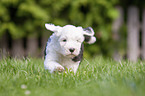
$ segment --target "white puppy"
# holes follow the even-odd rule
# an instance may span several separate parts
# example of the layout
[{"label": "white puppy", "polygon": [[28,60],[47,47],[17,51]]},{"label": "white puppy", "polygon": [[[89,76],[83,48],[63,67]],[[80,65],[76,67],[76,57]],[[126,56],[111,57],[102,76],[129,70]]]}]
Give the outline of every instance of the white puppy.
[{"label": "white puppy", "polygon": [[48,40],[45,51],[45,58],[44,65],[45,69],[48,69],[50,73],[52,73],[56,71],[58,71],[63,72],[65,69],[72,70],[75,74],[77,70],[81,60],[82,60],[83,54],[83,41],[84,41],[90,44],[94,43],[96,40],[97,39],[93,36],[94,34],[94,32],[92,28],[91,27],[85,28],[80,27],[76,27],[72,25],[67,25],[63,27],[52,25],[54,24],[45,24],[46,29],[50,30],[50,31],[54,32],[50,37]]}]

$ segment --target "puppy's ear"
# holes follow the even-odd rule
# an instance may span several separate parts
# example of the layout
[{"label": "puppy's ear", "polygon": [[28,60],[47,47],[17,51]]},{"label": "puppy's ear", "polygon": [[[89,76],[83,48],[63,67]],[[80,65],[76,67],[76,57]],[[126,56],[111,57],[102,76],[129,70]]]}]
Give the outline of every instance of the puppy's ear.
[{"label": "puppy's ear", "polygon": [[86,27],[88,28],[83,28],[84,32],[85,41],[84,39],[84,41],[90,44],[93,44],[96,40],[97,39],[93,36],[94,34],[94,30],[90,27]]},{"label": "puppy's ear", "polygon": [[46,29],[51,31],[55,33],[57,36],[59,33],[62,29],[63,28],[59,26],[55,26],[54,24],[45,24]]},{"label": "puppy's ear", "polygon": [[83,28],[84,32],[85,35],[92,36],[94,35],[94,30],[90,27],[86,27],[88,28]]}]

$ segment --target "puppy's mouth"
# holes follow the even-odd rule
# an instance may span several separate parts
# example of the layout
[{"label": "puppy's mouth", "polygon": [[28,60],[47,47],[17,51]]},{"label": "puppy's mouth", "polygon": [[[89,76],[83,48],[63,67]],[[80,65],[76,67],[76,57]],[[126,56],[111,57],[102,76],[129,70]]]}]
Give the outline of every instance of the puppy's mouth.
[{"label": "puppy's mouth", "polygon": [[69,54],[65,56],[74,57],[76,56],[73,54]]},{"label": "puppy's mouth", "polygon": [[68,54],[65,56],[72,58],[76,56],[76,54],[70,53],[72,54]]}]

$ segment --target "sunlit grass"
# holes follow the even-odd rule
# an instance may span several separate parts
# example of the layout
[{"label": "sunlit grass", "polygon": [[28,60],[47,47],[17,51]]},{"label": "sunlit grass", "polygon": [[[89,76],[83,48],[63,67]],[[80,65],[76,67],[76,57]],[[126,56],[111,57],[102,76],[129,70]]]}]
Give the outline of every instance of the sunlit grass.
[{"label": "sunlit grass", "polygon": [[145,93],[145,62],[138,61],[137,63],[133,63],[128,61],[122,61],[118,62],[114,61],[111,59],[105,59],[101,57],[97,57],[95,58],[90,60],[86,59],[84,59],[79,68],[76,74],[70,73],[61,73],[50,74],[48,71],[44,70],[43,64],[43,60],[41,59],[37,59],[29,58],[21,60],[15,59],[2,59],[0,62],[0,96],[23,96],[27,95],[34,96],[98,96],[133,96],[143,96]]}]

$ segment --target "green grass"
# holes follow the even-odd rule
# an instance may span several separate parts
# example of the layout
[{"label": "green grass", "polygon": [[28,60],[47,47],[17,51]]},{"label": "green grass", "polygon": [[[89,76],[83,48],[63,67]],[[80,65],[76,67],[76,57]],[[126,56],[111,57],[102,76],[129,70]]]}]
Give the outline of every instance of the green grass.
[{"label": "green grass", "polygon": [[134,63],[127,61],[116,62],[110,59],[104,59],[101,57],[96,57],[95,59],[89,60],[84,59],[80,66],[76,75],[72,73],[65,73],[59,74],[61,73],[50,74],[48,71],[44,70],[43,64],[43,60],[41,59],[25,59],[21,60],[15,59],[2,59],[0,62],[0,96],[54,96],[143,96],[145,93],[145,62],[138,61],[137,63]]}]

